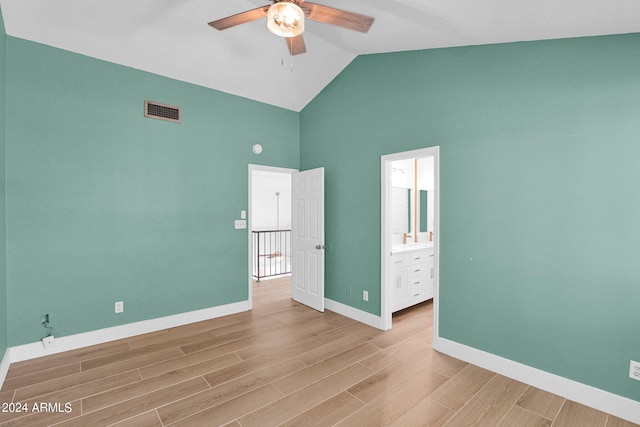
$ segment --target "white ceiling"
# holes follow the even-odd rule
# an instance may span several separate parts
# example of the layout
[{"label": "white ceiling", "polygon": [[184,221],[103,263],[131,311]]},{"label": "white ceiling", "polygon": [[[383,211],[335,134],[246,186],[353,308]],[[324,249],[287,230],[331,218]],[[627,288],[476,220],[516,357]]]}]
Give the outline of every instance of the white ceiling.
[{"label": "white ceiling", "polygon": [[304,35],[308,53],[290,57],[284,40],[269,33],[264,18],[222,31],[208,27],[207,22],[268,4],[266,0],[0,0],[7,34],[214,89],[300,112],[308,103],[359,54],[598,35],[640,32],[640,0],[317,0],[313,2],[374,17],[375,21],[367,35],[308,20]]}]

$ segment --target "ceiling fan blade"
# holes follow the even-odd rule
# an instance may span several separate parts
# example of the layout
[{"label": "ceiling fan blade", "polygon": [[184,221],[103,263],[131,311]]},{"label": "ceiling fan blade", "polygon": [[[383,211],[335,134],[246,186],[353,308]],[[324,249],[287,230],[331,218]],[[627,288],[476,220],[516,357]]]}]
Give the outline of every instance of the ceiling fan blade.
[{"label": "ceiling fan blade", "polygon": [[294,37],[289,37],[285,38],[288,47],[291,55],[296,55],[306,53],[306,48],[304,40],[302,35]]},{"label": "ceiling fan blade", "polygon": [[352,30],[364,33],[368,32],[375,18],[367,16],[309,2],[305,2],[301,7],[305,10],[307,18],[313,20],[342,27]]},{"label": "ceiling fan blade", "polygon": [[259,19],[266,16],[269,6],[264,6],[258,8],[247,11],[214,21],[208,23],[208,25],[219,30],[223,30],[241,24]]}]

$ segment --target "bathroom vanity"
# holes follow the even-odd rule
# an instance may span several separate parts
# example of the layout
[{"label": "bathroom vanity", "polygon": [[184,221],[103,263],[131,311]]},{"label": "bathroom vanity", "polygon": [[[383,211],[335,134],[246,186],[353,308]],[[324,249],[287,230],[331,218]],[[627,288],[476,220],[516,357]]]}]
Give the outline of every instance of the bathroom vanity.
[{"label": "bathroom vanity", "polygon": [[433,298],[433,274],[434,270],[433,245],[425,243],[408,243],[410,244],[395,245],[393,246],[391,259],[392,263],[392,289],[391,293],[392,299],[392,313]]}]

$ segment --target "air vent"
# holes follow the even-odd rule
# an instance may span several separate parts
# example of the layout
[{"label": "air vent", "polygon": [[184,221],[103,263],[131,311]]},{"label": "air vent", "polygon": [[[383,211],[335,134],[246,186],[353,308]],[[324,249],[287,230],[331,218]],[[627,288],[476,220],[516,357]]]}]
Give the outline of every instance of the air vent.
[{"label": "air vent", "polygon": [[145,100],[144,105],[144,116],[149,118],[153,118],[163,120],[179,123],[181,122],[181,109],[177,107]]}]

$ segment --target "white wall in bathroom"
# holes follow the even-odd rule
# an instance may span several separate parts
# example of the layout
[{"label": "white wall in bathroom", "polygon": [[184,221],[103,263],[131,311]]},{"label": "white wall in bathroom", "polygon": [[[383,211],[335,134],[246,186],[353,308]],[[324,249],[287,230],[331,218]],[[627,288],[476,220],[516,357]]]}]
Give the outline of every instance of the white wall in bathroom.
[{"label": "white wall in bathroom", "polygon": [[434,156],[427,157],[418,159],[418,186],[420,190],[434,191]]},{"label": "white wall in bathroom", "polygon": [[405,188],[414,188],[414,159],[408,159],[406,160],[400,160],[392,162],[392,187]]}]

